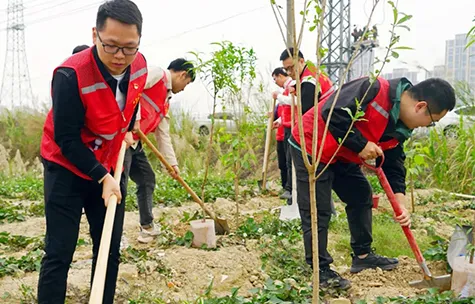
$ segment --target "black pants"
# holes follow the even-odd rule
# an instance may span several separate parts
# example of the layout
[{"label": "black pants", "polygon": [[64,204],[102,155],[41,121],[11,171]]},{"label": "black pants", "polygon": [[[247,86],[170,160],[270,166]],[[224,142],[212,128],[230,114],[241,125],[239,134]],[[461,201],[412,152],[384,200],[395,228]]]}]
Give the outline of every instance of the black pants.
[{"label": "black pants", "polygon": [[155,175],[140,141],[135,149],[131,147],[127,149],[124,161],[124,182],[127,187],[129,177],[137,184],[137,193],[136,191],[140,218],[140,223],[143,227],[147,227],[153,223],[153,215],[152,211],[153,207],[153,195],[155,187]]},{"label": "black pants", "polygon": [[292,159],[290,145],[288,141],[288,140],[291,136],[291,128],[284,128],[284,148],[286,156],[287,177],[285,186],[285,190],[292,192]]},{"label": "black pants", "polygon": [[[323,173],[316,183],[316,197],[318,212],[319,263],[320,267],[327,267],[334,261],[327,250],[328,238],[328,228],[332,213],[331,202],[331,190],[333,189],[339,197],[346,205],[346,211],[351,237],[351,247],[356,255],[362,255],[370,252],[372,241],[372,191],[369,183],[363,174],[360,167],[356,164],[337,162],[328,167]],[[303,161],[301,151],[291,145],[291,154],[296,168],[298,201],[299,209],[302,222],[306,262],[312,266],[312,244],[310,200],[308,173]],[[320,164],[317,170],[317,174],[322,170],[325,164]]]},{"label": "black pants", "polygon": [[278,139],[277,143],[277,147],[278,165],[280,170],[281,178],[281,182],[282,188],[286,189],[285,188],[287,181],[287,177],[288,173],[287,170],[287,166],[286,149],[284,145],[289,144],[284,141],[279,141]]},{"label": "black pants", "polygon": [[[38,286],[38,303],[43,304],[53,304],[64,303],[66,291],[68,273],[76,246],[79,232],[82,208],[84,208],[90,228],[90,233],[93,243],[93,257],[91,283],[93,279],[99,248],[106,210],[102,196],[102,185],[96,182],[83,179],[63,167],[51,162],[44,160],[44,189],[46,222],[45,255],[42,262]],[[120,252],[120,244],[124,218],[126,189],[121,182],[122,202],[117,207],[112,235],[103,299],[103,303],[113,303],[119,266]]]}]

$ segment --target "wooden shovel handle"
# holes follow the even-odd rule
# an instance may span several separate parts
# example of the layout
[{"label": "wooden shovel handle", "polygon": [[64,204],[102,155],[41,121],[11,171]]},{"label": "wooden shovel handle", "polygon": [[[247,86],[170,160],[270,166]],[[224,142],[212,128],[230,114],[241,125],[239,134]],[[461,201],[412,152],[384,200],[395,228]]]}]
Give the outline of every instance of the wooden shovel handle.
[{"label": "wooden shovel handle", "polygon": [[[271,115],[268,120],[267,128],[266,133],[266,137],[264,155],[262,174],[262,189],[265,190],[266,188],[267,172],[268,166],[268,162],[270,151],[270,147],[272,132],[272,127],[274,119],[273,120],[273,115]],[[271,107],[270,111],[272,114],[275,109],[276,100],[274,98]]]},{"label": "wooden shovel handle", "polygon": [[[98,255],[89,302],[89,304],[101,304],[103,299],[103,295],[108,261],[110,249],[112,233],[113,229],[116,210],[118,200],[117,196],[113,194],[108,201],[101,239]],[[126,149],[126,144],[123,140],[114,172],[114,178],[120,185],[120,181],[122,173]]]},{"label": "wooden shovel handle", "polygon": [[[145,135],[140,129],[136,132],[139,137],[152,151],[157,157],[164,165],[168,171],[173,172],[175,171],[170,164],[166,161],[164,157],[153,144]],[[183,179],[180,175],[177,175],[177,180],[186,190],[192,197],[195,202],[199,204],[204,211],[214,220],[216,220],[216,215],[207,208],[203,202],[193,190],[189,186]]]}]

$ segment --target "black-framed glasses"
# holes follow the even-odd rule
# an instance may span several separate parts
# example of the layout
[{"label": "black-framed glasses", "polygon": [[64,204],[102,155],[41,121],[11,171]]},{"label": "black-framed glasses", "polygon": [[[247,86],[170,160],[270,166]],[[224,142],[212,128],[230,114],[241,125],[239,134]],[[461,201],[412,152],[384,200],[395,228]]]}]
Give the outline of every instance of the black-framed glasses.
[{"label": "black-framed glasses", "polygon": [[291,65],[287,67],[284,67],[284,70],[288,73],[290,73],[294,71],[294,64]]},{"label": "black-framed glasses", "polygon": [[431,123],[426,127],[433,127],[435,126],[435,122],[433,118],[432,114],[428,105],[427,106],[427,110],[428,110],[431,121]]},{"label": "black-framed glasses", "polygon": [[137,47],[121,47],[113,45],[104,44],[99,34],[97,31],[97,36],[103,47],[105,53],[112,54],[117,54],[121,49],[125,56],[130,56],[134,55],[138,52],[139,48]]}]

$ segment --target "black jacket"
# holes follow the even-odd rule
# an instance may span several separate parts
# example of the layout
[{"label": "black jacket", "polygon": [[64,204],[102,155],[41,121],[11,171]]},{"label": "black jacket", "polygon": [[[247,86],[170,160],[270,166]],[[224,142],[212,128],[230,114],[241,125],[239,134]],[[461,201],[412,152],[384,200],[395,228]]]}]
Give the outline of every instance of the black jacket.
[{"label": "black jacket", "polygon": [[[70,68],[58,68],[53,76],[52,85],[52,103],[54,130],[54,140],[60,148],[63,155],[68,160],[82,172],[90,177],[94,180],[98,181],[108,173],[107,169],[100,164],[93,153],[82,141],[81,134],[85,121],[85,110],[79,94],[78,82],[76,72]],[[93,47],[94,58],[102,75],[115,96],[117,85],[123,94],[127,95],[128,86],[130,74],[130,65],[127,69],[124,77],[120,83],[109,73],[104,65],[100,60],[98,56],[96,47]],[[136,108],[129,126],[129,131],[133,129],[138,108]]]}]

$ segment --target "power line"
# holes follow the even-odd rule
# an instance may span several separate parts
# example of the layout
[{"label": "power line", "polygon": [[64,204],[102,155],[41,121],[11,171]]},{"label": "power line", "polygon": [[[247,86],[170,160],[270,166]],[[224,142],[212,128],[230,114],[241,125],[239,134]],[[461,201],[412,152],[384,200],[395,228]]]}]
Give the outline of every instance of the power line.
[{"label": "power line", "polygon": [[9,0],[7,9],[8,19],[6,49],[2,82],[0,92],[0,105],[8,108],[12,108],[16,106],[34,106],[33,96],[28,66],[25,43],[25,29],[23,16],[24,8],[22,0]]},{"label": "power line", "polygon": [[[187,30],[175,35],[167,37],[163,39],[159,40],[143,45],[143,46],[147,46],[152,45],[157,43],[161,43],[172,39],[177,38],[192,32],[213,26],[222,23],[231,19],[251,13],[257,11],[266,7],[268,5],[264,5],[266,6],[263,6],[246,11],[239,13],[233,15],[220,20],[215,21],[211,23],[197,27]],[[43,77],[43,75],[39,75],[41,76],[36,76],[31,79],[35,80]]]},{"label": "power line", "polygon": [[[81,12],[86,11],[92,8],[96,8],[98,4],[102,3],[104,1],[98,1],[82,7],[80,7],[70,11],[63,12],[49,16],[42,18],[36,19],[25,25],[28,26],[46,21],[50,21],[64,16],[73,15]],[[8,29],[6,28],[2,28],[1,27],[0,32],[5,31]]]},{"label": "power line", "polygon": [[157,40],[153,42],[148,43],[143,46],[146,46],[153,45],[153,44],[165,42],[169,40],[177,38],[192,32],[210,27],[224,22],[234,18],[254,12],[262,9],[268,6],[266,5],[246,11],[230,16],[220,20],[218,20],[208,24],[193,28],[177,34],[167,37],[163,39]]},{"label": "power line", "polygon": [[[75,0],[68,0],[63,2],[54,4],[54,5],[34,11],[30,12],[24,14],[24,17],[30,17],[39,13],[44,13],[44,12],[52,9],[57,8],[63,5],[68,4],[73,2]],[[51,1],[43,3],[43,4],[31,7],[26,7],[24,4],[25,8],[25,11],[29,9],[29,8],[33,8],[38,6],[42,6],[44,4],[55,2],[57,1],[55,0],[53,1]],[[0,20],[0,24],[8,22],[5,20],[1,21]]]}]

